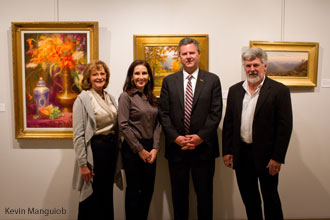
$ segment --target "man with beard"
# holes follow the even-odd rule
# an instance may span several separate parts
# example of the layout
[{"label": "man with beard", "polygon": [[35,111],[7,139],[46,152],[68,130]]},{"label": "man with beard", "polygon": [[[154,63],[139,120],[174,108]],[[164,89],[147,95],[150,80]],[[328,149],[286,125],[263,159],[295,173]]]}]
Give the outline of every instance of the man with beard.
[{"label": "man with beard", "polygon": [[292,131],[292,111],[290,93],[289,89],[282,84],[271,79],[266,76],[267,62],[267,56],[266,52],[259,48],[250,48],[242,54],[242,62],[246,75],[246,80],[233,85],[229,90],[223,128],[223,155],[224,163],[227,167],[231,167],[235,170],[237,181],[243,202],[245,206],[248,219],[257,220],[262,220],[263,218],[258,182],[259,182],[264,205],[264,211],[265,219],[282,220],[283,216],[280,198],[278,192],[278,178],[281,166],[284,162]]}]

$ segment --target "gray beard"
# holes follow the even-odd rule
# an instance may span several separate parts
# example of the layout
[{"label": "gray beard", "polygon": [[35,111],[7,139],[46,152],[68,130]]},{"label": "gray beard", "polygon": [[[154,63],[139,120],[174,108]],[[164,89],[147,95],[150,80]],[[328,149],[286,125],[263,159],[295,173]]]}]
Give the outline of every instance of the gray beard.
[{"label": "gray beard", "polygon": [[[254,84],[260,81],[262,78],[259,74],[256,73],[258,72],[252,71],[248,73],[247,77],[247,81],[250,83]],[[252,76],[249,74],[253,74]]]}]

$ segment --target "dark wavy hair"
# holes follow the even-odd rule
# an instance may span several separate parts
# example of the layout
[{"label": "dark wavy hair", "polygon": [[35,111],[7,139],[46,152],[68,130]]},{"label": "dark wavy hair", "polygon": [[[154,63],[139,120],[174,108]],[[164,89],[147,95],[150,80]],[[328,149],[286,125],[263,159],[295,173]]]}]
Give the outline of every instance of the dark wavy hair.
[{"label": "dark wavy hair", "polygon": [[81,84],[83,90],[88,90],[92,88],[92,86],[90,82],[90,76],[95,72],[96,72],[102,67],[104,68],[106,75],[106,81],[104,86],[103,87],[104,90],[108,85],[109,83],[110,73],[109,69],[107,66],[103,61],[98,60],[94,60],[92,61],[86,65],[83,71],[83,78]]},{"label": "dark wavy hair", "polygon": [[147,99],[151,105],[155,106],[158,104],[158,100],[157,99],[154,95],[153,93],[154,85],[154,81],[152,71],[150,65],[144,60],[136,60],[132,62],[128,69],[126,78],[125,83],[123,87],[123,91],[127,92],[130,96],[133,96],[133,91],[136,90],[136,87],[133,81],[133,75],[135,67],[139,65],[142,65],[146,67],[148,72],[149,78],[149,80],[145,86],[144,89],[143,93],[146,95]]}]

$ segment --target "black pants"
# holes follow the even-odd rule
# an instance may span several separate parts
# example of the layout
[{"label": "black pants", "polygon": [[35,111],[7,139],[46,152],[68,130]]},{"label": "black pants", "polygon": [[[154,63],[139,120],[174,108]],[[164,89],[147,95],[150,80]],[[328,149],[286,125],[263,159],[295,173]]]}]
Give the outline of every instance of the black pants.
[{"label": "black pants", "polygon": [[283,220],[283,216],[280,198],[277,190],[278,186],[278,174],[272,177],[269,173],[269,170],[265,167],[264,171],[258,171],[255,166],[252,145],[242,143],[238,160],[238,166],[236,169],[236,176],[238,184],[242,199],[246,209],[247,216],[249,220],[263,220],[261,201],[259,189],[258,180],[260,183],[260,187],[263,200],[264,204],[264,214],[266,220]]},{"label": "black pants", "polygon": [[215,159],[205,160],[192,160],[187,158],[186,160],[178,162],[173,162],[169,161],[169,167],[171,182],[172,196],[174,211],[174,220],[188,220],[189,212],[189,188],[190,170],[192,175],[193,185],[196,193],[197,199],[197,211],[199,220],[212,220],[213,212],[213,181],[215,166]]},{"label": "black pants", "polygon": [[[126,176],[127,184],[125,199],[125,211],[127,220],[146,220],[148,216],[149,208],[151,202],[154,189],[155,176],[156,170],[156,160],[153,164],[145,163],[140,157],[137,153],[133,153],[126,141],[124,141],[122,147],[122,154],[124,167]],[[152,139],[150,140],[140,140],[140,143],[143,145],[144,149],[150,152],[153,147],[153,143]]]},{"label": "black pants", "polygon": [[116,141],[114,135],[98,135],[92,137],[91,144],[93,154],[94,168],[94,174],[93,181],[92,185],[93,191],[92,195],[85,200],[79,203],[79,207],[78,220],[105,219],[110,220],[114,220],[113,201],[113,187],[115,167],[116,157],[117,154],[116,149]]}]

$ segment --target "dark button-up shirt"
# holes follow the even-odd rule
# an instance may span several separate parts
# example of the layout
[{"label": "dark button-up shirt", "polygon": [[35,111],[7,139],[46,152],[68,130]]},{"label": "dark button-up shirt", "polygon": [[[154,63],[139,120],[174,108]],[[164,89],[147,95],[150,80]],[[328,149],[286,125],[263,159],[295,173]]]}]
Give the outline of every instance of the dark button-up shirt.
[{"label": "dark button-up shirt", "polygon": [[159,149],[159,143],[161,128],[158,118],[158,110],[157,106],[152,106],[147,99],[146,96],[137,90],[133,92],[133,96],[130,96],[127,92],[123,92],[119,97],[118,116],[119,129],[121,133],[131,148],[133,152],[137,153],[143,149],[143,147],[139,141],[139,139],[153,139],[153,149]]}]

